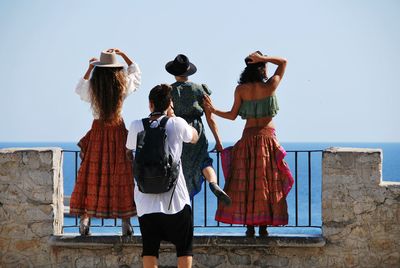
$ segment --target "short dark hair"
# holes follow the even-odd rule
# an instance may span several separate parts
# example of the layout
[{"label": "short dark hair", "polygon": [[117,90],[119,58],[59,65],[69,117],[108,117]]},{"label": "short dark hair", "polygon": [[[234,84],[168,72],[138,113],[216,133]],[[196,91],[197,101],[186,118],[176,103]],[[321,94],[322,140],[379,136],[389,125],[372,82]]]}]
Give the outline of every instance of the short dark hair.
[{"label": "short dark hair", "polygon": [[166,84],[160,84],[152,88],[149,94],[149,101],[153,102],[154,108],[154,112],[163,112],[168,109],[172,99],[171,92],[172,88],[170,85]]}]

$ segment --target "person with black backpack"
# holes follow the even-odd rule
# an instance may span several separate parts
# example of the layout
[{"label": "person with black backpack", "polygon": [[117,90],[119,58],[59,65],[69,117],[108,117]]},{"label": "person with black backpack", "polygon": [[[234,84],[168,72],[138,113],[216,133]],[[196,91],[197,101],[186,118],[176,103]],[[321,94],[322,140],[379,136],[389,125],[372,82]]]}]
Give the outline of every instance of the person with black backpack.
[{"label": "person with black backpack", "polygon": [[198,139],[198,132],[182,118],[174,116],[171,93],[172,87],[166,84],[156,85],[150,92],[149,99],[151,114],[147,118],[133,121],[130,126],[126,146],[128,150],[128,154],[134,157],[134,170],[135,184],[134,195],[142,238],[143,248],[142,254],[144,267],[156,267],[161,240],[169,241],[175,245],[178,259],[178,267],[192,267],[192,256],[193,224],[190,199],[182,170],[181,158],[183,143],[196,143]]}]

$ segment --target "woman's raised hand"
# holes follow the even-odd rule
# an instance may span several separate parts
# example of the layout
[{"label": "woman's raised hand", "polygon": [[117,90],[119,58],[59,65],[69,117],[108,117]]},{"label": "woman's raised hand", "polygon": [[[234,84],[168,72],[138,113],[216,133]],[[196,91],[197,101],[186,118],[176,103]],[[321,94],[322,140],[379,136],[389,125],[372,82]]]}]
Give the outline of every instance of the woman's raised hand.
[{"label": "woman's raised hand", "polygon": [[96,58],[91,58],[89,61],[89,65],[85,73],[83,78],[85,79],[83,80],[89,80],[90,76],[91,73],[94,68],[94,65],[92,63],[96,61],[98,61],[98,59]]},{"label": "woman's raised hand", "polygon": [[94,57],[89,60],[89,65],[92,66],[93,66],[92,63],[98,61],[98,59]]},{"label": "woman's raised hand", "polygon": [[117,53],[115,54],[120,55],[124,54],[123,51],[117,48],[111,48],[107,50],[107,52],[112,53]]},{"label": "woman's raised hand", "polygon": [[258,51],[252,53],[247,57],[251,60],[250,63],[254,63],[263,62],[265,61],[264,56]]},{"label": "woman's raised hand", "polygon": [[120,56],[124,59],[128,66],[130,66],[133,62],[123,51],[117,48],[111,48],[106,51],[110,53],[115,53]]}]

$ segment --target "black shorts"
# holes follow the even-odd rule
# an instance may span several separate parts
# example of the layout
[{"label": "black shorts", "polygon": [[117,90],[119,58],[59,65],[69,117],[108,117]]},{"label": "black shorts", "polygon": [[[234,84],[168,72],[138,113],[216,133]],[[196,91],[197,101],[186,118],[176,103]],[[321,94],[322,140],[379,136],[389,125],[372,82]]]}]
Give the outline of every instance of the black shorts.
[{"label": "black shorts", "polygon": [[139,221],[142,237],[143,249],[142,256],[156,256],[158,259],[160,244],[161,240],[170,242],[175,245],[177,253],[177,257],[186,256],[193,256],[192,250],[193,236],[193,222],[191,212],[191,208],[189,205],[185,205],[185,207],[179,212],[175,214],[153,213],[144,215],[139,217]]}]

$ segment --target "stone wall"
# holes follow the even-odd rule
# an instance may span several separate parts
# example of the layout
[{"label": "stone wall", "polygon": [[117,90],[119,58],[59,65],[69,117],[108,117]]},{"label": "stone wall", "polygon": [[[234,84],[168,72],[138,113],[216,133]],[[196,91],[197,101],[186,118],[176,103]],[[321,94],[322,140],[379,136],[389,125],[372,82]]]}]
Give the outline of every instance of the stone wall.
[{"label": "stone wall", "polygon": [[323,234],[327,241],[325,252],[328,263],[333,261],[339,265],[367,267],[400,267],[400,183],[382,182],[382,151],[377,149],[333,148],[325,151],[323,155],[323,183],[322,192]]},{"label": "stone wall", "polygon": [[47,240],[54,234],[61,234],[63,219],[62,155],[60,149],[2,149],[0,155],[0,267],[29,267],[46,266],[51,263],[51,249]]},{"label": "stone wall", "polygon": [[[381,150],[338,148],[326,150],[323,154],[323,170],[322,205],[323,237],[276,237],[248,239],[239,237],[196,237],[194,241],[194,267],[400,267],[400,184],[381,182],[382,154]],[[0,256],[1,264],[6,267],[141,267],[141,237],[125,238],[117,236],[105,237],[83,237],[60,236],[61,207],[62,192],[60,192],[61,164],[60,150],[42,149],[40,150],[0,150],[0,218]],[[176,265],[175,251],[169,244],[163,244],[160,255],[160,267],[172,267]]]}]

